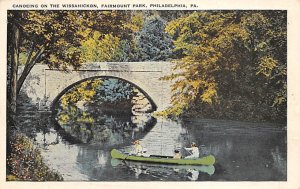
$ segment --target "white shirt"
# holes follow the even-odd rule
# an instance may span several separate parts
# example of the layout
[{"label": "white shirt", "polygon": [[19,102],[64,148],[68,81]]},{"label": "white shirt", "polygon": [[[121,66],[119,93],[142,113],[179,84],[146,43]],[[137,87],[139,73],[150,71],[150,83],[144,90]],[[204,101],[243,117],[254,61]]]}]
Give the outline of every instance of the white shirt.
[{"label": "white shirt", "polygon": [[193,157],[194,157],[198,158],[200,153],[199,152],[199,148],[197,147],[192,147],[190,148],[186,148],[184,149],[190,150],[192,154],[190,155]]}]

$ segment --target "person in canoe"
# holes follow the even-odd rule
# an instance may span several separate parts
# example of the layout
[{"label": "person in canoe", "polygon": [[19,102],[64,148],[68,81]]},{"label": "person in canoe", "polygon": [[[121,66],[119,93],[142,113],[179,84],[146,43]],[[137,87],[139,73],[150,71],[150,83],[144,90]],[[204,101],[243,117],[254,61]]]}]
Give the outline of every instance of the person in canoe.
[{"label": "person in canoe", "polygon": [[140,156],[144,156],[146,152],[146,151],[145,147],[144,149],[139,140],[136,140],[133,142],[134,146],[133,151],[130,153],[133,155]]},{"label": "person in canoe", "polygon": [[189,153],[190,151],[190,155],[185,157],[185,159],[195,159],[199,158],[199,153],[200,155],[199,150],[199,149],[196,144],[196,143],[193,142],[191,145],[191,148],[185,148]]},{"label": "person in canoe", "polygon": [[175,150],[174,153],[173,159],[181,159],[182,156],[179,150]]}]

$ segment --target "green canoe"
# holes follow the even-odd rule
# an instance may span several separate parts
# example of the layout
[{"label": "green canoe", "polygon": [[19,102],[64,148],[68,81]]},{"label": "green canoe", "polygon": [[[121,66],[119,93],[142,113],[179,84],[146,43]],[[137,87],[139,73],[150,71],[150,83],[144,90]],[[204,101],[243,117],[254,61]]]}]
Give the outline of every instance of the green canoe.
[{"label": "green canoe", "polygon": [[111,152],[111,154],[112,158],[126,160],[143,162],[152,163],[170,164],[185,165],[213,165],[215,162],[215,157],[211,155],[204,157],[196,159],[174,159],[171,157],[163,156],[159,157],[157,156],[151,157],[146,157],[130,155],[124,154],[121,152],[115,149],[114,148]]}]

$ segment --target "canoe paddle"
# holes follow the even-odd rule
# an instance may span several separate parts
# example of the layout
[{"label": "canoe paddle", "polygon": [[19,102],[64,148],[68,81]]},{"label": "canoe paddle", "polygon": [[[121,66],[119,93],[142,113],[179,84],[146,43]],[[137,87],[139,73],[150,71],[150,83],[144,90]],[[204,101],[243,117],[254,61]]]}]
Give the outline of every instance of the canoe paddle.
[{"label": "canoe paddle", "polygon": [[193,154],[188,150],[183,147],[182,147],[185,151],[189,153],[189,155]]}]

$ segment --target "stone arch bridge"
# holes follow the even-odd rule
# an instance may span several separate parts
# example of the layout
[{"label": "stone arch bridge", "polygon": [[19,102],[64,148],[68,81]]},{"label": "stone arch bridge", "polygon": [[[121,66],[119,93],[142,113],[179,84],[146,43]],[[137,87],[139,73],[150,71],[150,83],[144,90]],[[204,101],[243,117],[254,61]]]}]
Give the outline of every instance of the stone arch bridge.
[{"label": "stone arch bridge", "polygon": [[21,104],[26,104],[35,106],[40,110],[49,110],[56,101],[69,89],[76,84],[88,79],[99,77],[110,77],[122,79],[132,84],[140,90],[150,101],[157,111],[165,110],[170,105],[171,97],[171,82],[169,81],[160,80],[160,78],[169,74],[172,72],[172,67],[170,62],[108,62],[110,63],[102,62],[97,62],[93,63],[87,63],[77,70],[62,71],[57,69],[51,69],[46,65],[39,64],[35,65],[26,79],[21,89],[21,93],[25,94],[28,97],[27,102],[20,102]]}]

